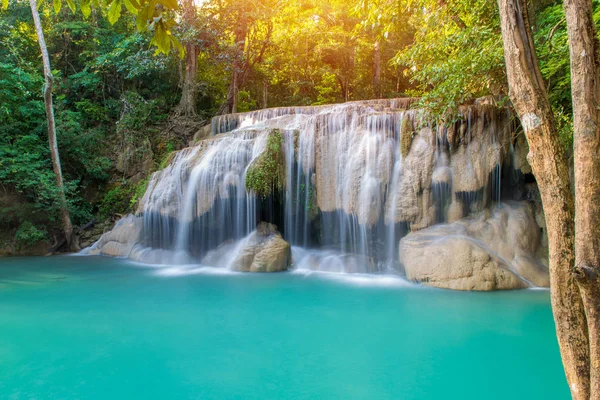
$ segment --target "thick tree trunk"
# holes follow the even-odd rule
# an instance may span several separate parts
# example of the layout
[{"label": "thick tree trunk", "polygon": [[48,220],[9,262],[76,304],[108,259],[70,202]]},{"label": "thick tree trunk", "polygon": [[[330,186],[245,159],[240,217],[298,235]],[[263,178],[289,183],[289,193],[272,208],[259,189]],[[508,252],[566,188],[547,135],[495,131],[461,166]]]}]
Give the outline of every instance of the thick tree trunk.
[{"label": "thick tree trunk", "polygon": [[186,52],[185,69],[182,88],[182,96],[177,110],[179,114],[187,116],[196,116],[197,90],[198,62],[199,48],[192,43],[186,43]]},{"label": "thick tree trunk", "polygon": [[560,145],[552,112],[541,76],[529,25],[526,0],[498,0],[510,96],[514,107],[521,120],[530,149],[528,157],[540,190],[547,224],[550,258],[551,298],[559,345],[567,379],[574,399],[589,399],[590,388],[589,373],[589,347],[585,315],[579,290],[572,273],[575,259],[574,244],[574,200],[570,189],[567,159]]},{"label": "thick tree trunk", "polygon": [[53,169],[59,194],[58,198],[63,228],[68,250],[72,250],[77,247],[73,237],[73,228],[70,217],[66,199],[59,155],[57,144],[53,106],[52,90],[53,78],[50,66],[50,62],[42,26],[39,15],[36,0],[29,0],[42,57],[45,81],[44,92],[44,100],[47,119],[49,146]]},{"label": "thick tree trunk", "polygon": [[590,345],[590,399],[600,399],[600,64],[599,49],[593,17],[592,0],[564,0],[570,49],[572,102],[574,113],[574,152],[576,201],[575,230],[576,277],[582,296],[587,321]]}]

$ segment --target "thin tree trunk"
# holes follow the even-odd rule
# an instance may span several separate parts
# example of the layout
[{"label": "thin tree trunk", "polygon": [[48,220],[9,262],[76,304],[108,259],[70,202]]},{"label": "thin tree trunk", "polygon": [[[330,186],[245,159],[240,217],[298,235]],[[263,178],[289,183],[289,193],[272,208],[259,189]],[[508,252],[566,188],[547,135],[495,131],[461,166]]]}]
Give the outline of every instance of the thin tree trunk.
[{"label": "thin tree trunk", "polygon": [[589,347],[584,309],[578,287],[573,278],[572,271],[575,259],[574,244],[574,200],[570,187],[567,160],[560,145],[553,115],[539,68],[528,19],[526,0],[498,0],[499,7],[507,73],[511,101],[521,120],[530,149],[528,158],[540,189],[547,224],[550,261],[551,297],[557,335],[566,376],[574,399],[589,400]]},{"label": "thin tree trunk", "polygon": [[600,399],[600,66],[599,47],[593,17],[592,0],[566,0],[564,4],[570,49],[571,84],[573,106],[575,183],[575,233],[576,275],[583,301],[586,315],[590,346],[590,399]]},{"label": "thin tree trunk", "polygon": [[266,109],[268,106],[268,84],[266,78],[263,82],[263,109]]},{"label": "thin tree trunk", "polygon": [[65,236],[68,250],[72,250],[76,245],[73,239],[73,228],[70,217],[66,199],[59,155],[57,144],[53,106],[52,91],[53,78],[50,66],[50,62],[42,26],[39,15],[36,0],[29,0],[42,57],[45,81],[44,92],[44,101],[47,120],[49,145],[53,169],[59,194],[59,202],[63,229]]},{"label": "thin tree trunk", "polygon": [[382,98],[381,87],[381,53],[380,44],[377,40],[374,45],[374,64],[373,66],[374,70],[373,81],[374,97],[378,98]]},{"label": "thin tree trunk", "polygon": [[248,62],[240,61],[246,59],[245,51],[246,49],[246,40],[248,33],[247,21],[241,20],[235,32],[235,48],[236,52],[233,65],[231,89],[229,94],[232,98],[228,98],[229,109],[231,113],[237,113],[238,99],[239,86],[244,84],[243,79],[249,66]]},{"label": "thin tree trunk", "polygon": [[[190,41],[185,44],[186,55],[185,62],[185,71],[183,75],[182,90],[182,94],[181,99],[176,111],[178,114],[186,116],[196,116],[196,108],[198,87],[197,83],[198,75],[198,58],[200,50],[198,46]],[[182,23],[189,28],[193,28],[197,20],[197,10],[192,0],[182,0],[182,6],[183,14],[182,19]]]},{"label": "thin tree trunk", "polygon": [[232,92],[231,109],[231,113],[237,113],[238,97],[238,73],[239,65],[237,61],[234,64],[233,74],[232,81]]}]

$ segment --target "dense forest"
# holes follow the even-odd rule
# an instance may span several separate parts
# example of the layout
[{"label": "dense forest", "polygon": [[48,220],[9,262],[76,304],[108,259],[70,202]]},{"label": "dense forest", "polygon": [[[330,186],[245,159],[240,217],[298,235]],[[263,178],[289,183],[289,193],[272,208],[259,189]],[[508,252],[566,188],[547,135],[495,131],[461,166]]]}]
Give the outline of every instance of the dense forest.
[{"label": "dense forest", "polygon": [[[68,7],[42,1],[39,8],[52,68],[57,137],[69,208],[75,231],[92,221],[103,230],[118,216],[131,212],[145,187],[149,174],[165,166],[172,152],[188,145],[196,132],[218,114],[248,111],[267,107],[325,104],[363,99],[417,96],[434,118],[448,120],[459,104],[468,103],[478,97],[492,95],[502,102],[508,92],[497,3],[488,1],[390,0],[209,0],[192,3],[186,0],[171,12],[173,45],[156,42],[152,29],[140,30],[129,2],[113,2],[109,8],[96,7],[84,13],[90,4],[77,0]],[[10,0],[0,14],[0,248],[3,253],[44,252],[60,238],[60,205],[48,147],[46,119],[44,114],[42,61],[28,1]],[[530,15],[539,62],[565,151],[572,154],[572,117],[567,30],[562,2],[532,1]],[[600,1],[594,1],[595,20],[600,21]]]}]

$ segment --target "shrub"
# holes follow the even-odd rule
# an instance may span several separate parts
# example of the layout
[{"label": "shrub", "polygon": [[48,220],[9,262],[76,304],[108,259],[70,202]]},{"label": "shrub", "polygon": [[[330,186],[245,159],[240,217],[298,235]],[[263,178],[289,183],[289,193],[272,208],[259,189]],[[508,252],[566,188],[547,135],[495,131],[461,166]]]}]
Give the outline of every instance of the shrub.
[{"label": "shrub", "polygon": [[21,223],[16,233],[15,237],[19,248],[26,247],[41,241],[47,240],[48,236],[45,229],[39,229],[29,221],[25,221]]}]

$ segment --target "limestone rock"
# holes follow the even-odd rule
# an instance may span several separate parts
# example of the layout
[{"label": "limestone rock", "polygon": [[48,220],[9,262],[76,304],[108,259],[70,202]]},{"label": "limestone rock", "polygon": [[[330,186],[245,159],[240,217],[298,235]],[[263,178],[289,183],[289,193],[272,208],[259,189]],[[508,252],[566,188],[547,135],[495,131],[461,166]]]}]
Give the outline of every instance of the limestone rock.
[{"label": "limestone rock", "polygon": [[387,200],[395,203],[385,207],[389,210],[394,209],[395,222],[406,221],[411,224],[411,230],[429,226],[434,220],[434,209],[430,189],[434,167],[435,146],[431,146],[434,134],[430,128],[423,128],[413,139],[410,152],[403,160],[402,175],[396,189],[395,196],[390,196]]},{"label": "limestone rock", "polygon": [[400,241],[400,259],[403,265],[408,279],[436,287],[460,290],[488,290],[517,289],[532,286],[549,287],[548,270],[538,256],[542,238],[531,206],[525,202],[519,203],[502,204],[492,211],[487,210],[473,217],[463,219],[450,224],[437,225],[408,235]]},{"label": "limestone rock", "polygon": [[129,215],[118,221],[112,230],[106,233],[90,248],[86,250],[86,253],[92,255],[104,255],[116,257],[128,257],[135,245],[139,242],[142,228],[142,218]]},{"label": "limestone rock", "polygon": [[514,169],[519,170],[524,174],[531,174],[532,170],[527,158],[529,151],[529,147],[526,139],[524,134],[516,136],[513,152],[513,165]]},{"label": "limestone rock", "polygon": [[189,146],[192,146],[196,144],[196,143],[209,137],[212,135],[212,128],[211,124],[207,124],[198,129],[198,130],[194,135],[192,141]]},{"label": "limestone rock", "polygon": [[147,138],[139,142],[127,144],[125,147],[118,152],[115,162],[115,169],[126,177],[130,178],[131,181],[136,183],[140,180],[151,170],[154,165],[152,147],[149,139]]},{"label": "limestone rock", "polygon": [[230,268],[236,271],[249,272],[278,272],[287,270],[291,264],[291,247],[289,243],[284,240],[276,229],[275,225],[262,222],[258,225],[256,230],[249,235],[242,243],[238,253],[234,260],[230,263]]}]

